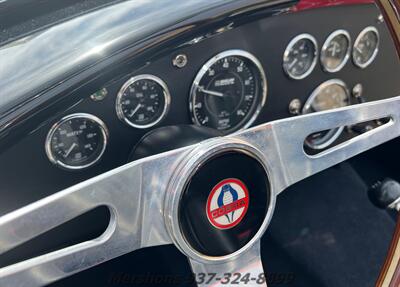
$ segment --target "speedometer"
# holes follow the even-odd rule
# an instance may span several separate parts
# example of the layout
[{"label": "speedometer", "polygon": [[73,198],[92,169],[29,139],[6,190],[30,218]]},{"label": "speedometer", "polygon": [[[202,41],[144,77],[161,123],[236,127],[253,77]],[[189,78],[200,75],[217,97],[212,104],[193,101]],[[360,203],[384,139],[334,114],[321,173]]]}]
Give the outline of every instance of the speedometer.
[{"label": "speedometer", "polygon": [[267,87],[266,78],[260,62],[250,53],[240,50],[230,50],[221,53],[209,60],[201,69],[197,75],[191,88],[190,101],[190,108],[192,115],[193,122],[198,125],[210,127],[229,133],[247,127],[253,123],[265,102],[267,93]]}]

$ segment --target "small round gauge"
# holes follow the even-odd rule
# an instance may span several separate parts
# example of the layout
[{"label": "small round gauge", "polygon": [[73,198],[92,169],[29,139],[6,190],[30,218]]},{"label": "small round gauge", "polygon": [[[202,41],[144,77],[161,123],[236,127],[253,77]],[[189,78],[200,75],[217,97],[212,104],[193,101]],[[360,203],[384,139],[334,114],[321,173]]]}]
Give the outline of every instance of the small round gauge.
[{"label": "small round gauge", "polygon": [[[343,81],[337,79],[333,79],[325,82],[318,86],[313,92],[306,102],[303,108],[303,114],[305,114],[322,111],[343,107],[350,104],[350,95],[346,85]],[[312,134],[305,139],[305,144],[309,147],[317,150],[326,148],[336,140],[340,135],[344,128],[344,127],[323,131]]]},{"label": "small round gauge", "polygon": [[210,127],[228,133],[247,127],[253,123],[265,102],[267,93],[267,84],[265,74],[260,62],[250,53],[240,50],[228,50],[215,56],[205,63],[197,75],[192,86],[190,94],[190,108],[192,115],[193,122],[198,125]]},{"label": "small round gauge", "polygon": [[316,41],[314,37],[309,34],[301,34],[292,39],[288,45],[284,53],[283,60],[283,68],[286,73],[289,77],[297,80],[302,79],[308,76],[313,70],[315,66],[317,61],[318,51],[318,46]]},{"label": "small round gauge", "polygon": [[123,85],[118,94],[116,102],[116,109],[119,119],[131,126],[137,128],[145,129],[153,126],[160,122],[166,115],[168,111],[170,102],[170,94],[166,84],[158,77],[151,75],[139,75],[130,79]]},{"label": "small round gauge", "polygon": [[350,56],[351,48],[351,44],[350,36],[348,32],[344,30],[338,30],[330,34],[323,45],[320,58],[323,67],[325,71],[330,72],[337,72],[341,70],[345,66]]},{"label": "small round gauge", "polygon": [[357,66],[361,68],[365,68],[372,63],[377,55],[378,51],[379,43],[379,35],[378,30],[374,27],[370,26],[361,31],[356,40],[354,44],[353,51],[353,61]]},{"label": "small round gauge", "polygon": [[68,169],[82,169],[93,165],[100,160],[106,148],[108,136],[108,131],[104,123],[98,118],[90,114],[78,113],[64,117],[51,128],[46,139],[45,149],[48,157],[51,162],[61,167]]}]

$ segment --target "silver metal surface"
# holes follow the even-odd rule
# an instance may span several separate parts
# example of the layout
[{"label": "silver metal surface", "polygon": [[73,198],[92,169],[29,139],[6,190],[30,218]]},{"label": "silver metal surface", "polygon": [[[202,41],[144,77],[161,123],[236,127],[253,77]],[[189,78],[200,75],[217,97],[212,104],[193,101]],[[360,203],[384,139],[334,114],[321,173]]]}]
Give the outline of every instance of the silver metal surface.
[{"label": "silver metal surface", "polygon": [[[321,49],[321,51],[320,60],[325,71],[332,73],[340,71],[346,64],[350,57],[351,49],[351,39],[350,34],[345,30],[341,29],[335,31],[330,34],[324,43]],[[328,48],[330,43],[335,37],[340,36],[338,35],[343,35],[347,40],[347,45],[345,57],[342,60],[340,64],[336,67],[332,69],[332,68],[327,67],[326,62],[327,57],[326,54],[325,54]]]},{"label": "silver metal surface", "polygon": [[[307,100],[303,107],[303,114],[310,113],[310,109],[317,96],[325,89],[332,85],[338,85],[342,87],[346,93],[348,105],[350,102],[350,93],[348,89],[346,84],[341,80],[337,79],[333,79],[324,82],[315,89]],[[326,135],[324,135],[319,144],[313,144],[306,140],[305,142],[307,146],[313,149],[318,150],[326,148],[330,145],[339,137],[343,130],[345,126],[342,126],[335,129],[330,130]]]},{"label": "silver metal surface", "polygon": [[312,73],[316,65],[318,57],[318,45],[317,41],[314,36],[313,36],[309,34],[305,33],[297,36],[292,39],[287,46],[284,53],[283,58],[283,63],[285,63],[285,59],[289,58],[290,51],[297,42],[303,39],[307,39],[313,43],[315,51],[313,61],[311,65],[307,71],[301,75],[299,76],[294,75],[289,71],[285,65],[283,65],[283,68],[286,74],[291,78],[296,80],[300,80],[305,78]]},{"label": "silver metal surface", "polygon": [[[95,116],[90,114],[84,113],[77,113],[68,115],[63,118],[58,122],[52,126],[47,135],[45,142],[45,148],[46,154],[50,161],[54,164],[65,169],[70,170],[77,170],[87,168],[94,165],[100,160],[106,149],[108,140],[109,133],[107,128],[105,124],[102,120]],[[66,164],[55,157],[52,150],[51,143],[54,134],[61,125],[66,122],[74,119],[87,119],[95,123],[99,126],[102,133],[102,138],[103,136],[102,143],[103,145],[101,151],[97,157],[91,161],[83,165],[79,165],[75,166]]]},{"label": "silver metal surface", "polygon": [[[224,149],[239,149],[250,153],[261,160],[267,171],[273,196],[277,195],[292,184],[392,139],[400,135],[400,96],[389,99],[357,105],[280,120],[258,126],[226,137],[212,139],[202,143],[146,158],[126,165],[84,182],[8,214],[0,217],[0,255],[5,252],[97,206],[106,205],[110,210],[112,216],[107,230],[98,238],[8,266],[0,269],[0,286],[10,287],[41,286],[73,274],[139,248],[170,243],[176,234],[171,229],[171,208],[175,203],[167,198],[180,199],[169,194],[177,191],[171,189],[171,179],[177,178],[175,172],[186,166],[189,172],[193,167],[189,166],[194,152],[201,152],[192,164],[197,164],[210,155]],[[209,270],[230,272],[234,270],[247,270],[255,274],[263,272],[259,252],[259,239],[268,224],[268,214],[263,226],[250,245],[224,259],[197,257],[181,248],[190,258],[193,269],[197,273]],[[390,121],[383,125],[311,157],[305,153],[303,147],[304,139],[311,133],[355,124],[389,116]]]},{"label": "silver metal surface", "polygon": [[290,114],[295,115],[299,115],[301,111],[302,104],[300,100],[301,99],[296,98],[292,100],[291,100],[290,104],[289,102],[288,110]]},{"label": "silver metal surface", "polygon": [[[131,78],[127,81],[123,85],[118,93],[116,100],[116,104],[115,105],[117,114],[119,119],[129,125],[135,128],[144,129],[151,127],[155,125],[164,119],[169,109],[171,101],[171,96],[168,87],[165,82],[158,77],[148,74],[142,74],[144,75],[139,75]],[[151,123],[143,125],[135,123],[129,120],[125,115],[123,111],[121,101],[125,91],[130,86],[134,83],[140,80],[150,80],[155,82],[162,87],[163,91],[164,99],[164,106],[162,112],[159,117],[155,119]]]},{"label": "silver metal surface", "polygon": [[[260,248],[260,242],[258,241],[252,245],[250,249],[243,253],[238,257],[223,263],[219,263],[205,264],[192,259],[190,261],[193,273],[196,275],[196,280],[198,286],[211,286],[215,287],[220,286],[247,286],[251,287],[256,286],[260,287],[268,285],[266,283],[267,274],[264,272],[261,259]],[[250,281],[246,284],[241,283],[239,284],[233,282],[235,278],[234,274],[239,275],[241,279],[248,273]],[[220,278],[223,280],[218,280],[215,278]],[[210,283],[206,281],[210,279]]]},{"label": "silver metal surface", "polygon": [[178,68],[182,68],[186,66],[188,62],[188,59],[186,55],[184,54],[178,54],[173,60],[172,62],[174,66]]},{"label": "silver metal surface", "polygon": [[0,254],[33,238],[98,206],[107,206],[111,214],[111,219],[107,229],[99,238],[88,241],[6,267],[0,269],[0,286],[5,287],[42,286],[58,279],[63,278],[139,248],[170,243],[170,239],[164,225],[163,207],[166,185],[181,156],[185,154],[185,148],[166,153],[161,156],[155,156],[126,165],[69,188],[4,216],[0,218]]},{"label": "silver metal surface", "polygon": [[[369,26],[362,30],[355,40],[353,47],[353,61],[356,66],[363,69],[370,65],[375,59],[379,51],[379,47],[380,37],[378,30],[374,27],[373,26]],[[366,33],[371,32],[371,31],[375,33],[377,38],[377,45],[372,55],[369,60],[365,63],[360,63],[355,59],[354,55],[354,51],[358,45],[361,39]]]},{"label": "silver metal surface", "polygon": [[265,231],[272,217],[274,211],[276,199],[276,194],[270,185],[271,193],[269,200],[269,205],[263,223],[258,231],[255,235],[247,244],[237,251],[229,255],[216,257],[202,254],[198,252],[187,242],[185,237],[181,230],[179,219],[180,200],[188,183],[194,174],[204,163],[218,155],[226,152],[233,151],[245,154],[254,158],[264,166],[265,171],[269,178],[274,177],[269,175],[270,168],[267,166],[268,162],[266,155],[247,142],[235,138],[230,137],[226,138],[217,138],[206,141],[194,148],[181,163],[177,168],[170,182],[165,200],[165,210],[166,224],[172,239],[176,246],[185,254],[196,261],[205,264],[212,262],[217,263],[227,262],[245,252],[250,248],[258,241]]},{"label": "silver metal surface", "polygon": [[[199,83],[211,66],[219,60],[228,57],[233,56],[245,58],[249,60],[256,66],[261,78],[261,89],[256,109],[251,117],[250,117],[245,124],[240,127],[240,129],[244,129],[248,127],[255,121],[259,114],[262,108],[265,104],[267,97],[267,79],[263,68],[261,63],[255,56],[248,52],[241,50],[236,49],[224,51],[218,54],[213,57],[205,63],[197,74],[193,83],[191,87],[189,99],[189,107],[192,118],[192,122],[200,126],[202,125],[198,120],[194,114],[194,107],[196,99],[196,94],[199,87]],[[235,127],[231,128],[234,129]]]}]

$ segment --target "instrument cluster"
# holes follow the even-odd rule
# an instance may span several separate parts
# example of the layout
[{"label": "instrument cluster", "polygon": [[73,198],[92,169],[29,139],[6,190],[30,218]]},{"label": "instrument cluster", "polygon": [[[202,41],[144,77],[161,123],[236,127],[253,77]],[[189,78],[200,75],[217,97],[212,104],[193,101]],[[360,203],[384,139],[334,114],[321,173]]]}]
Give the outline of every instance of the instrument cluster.
[{"label": "instrument cluster", "polygon": [[[231,49],[220,52],[204,63],[194,76],[191,88],[187,92],[187,108],[193,124],[216,129],[228,134],[251,126],[267,103],[268,87],[266,69],[255,55],[243,49]],[[379,33],[375,27],[369,26],[361,31],[353,43],[349,32],[343,29],[338,29],[326,36],[325,42],[320,45],[314,36],[309,33],[302,33],[289,40],[282,54],[282,70],[289,79],[299,81],[309,77],[319,62],[324,72],[328,74],[339,72],[351,59],[356,68],[364,69],[372,63],[378,54],[379,44]],[[88,168],[98,162],[106,149],[110,135],[106,124],[98,117],[88,113],[73,113],[62,118],[52,126],[48,132],[45,144],[45,151],[50,162],[64,169],[73,170]],[[171,95],[168,83],[157,74],[139,74],[131,77],[121,86],[115,96],[114,111],[121,123],[133,129],[148,129],[162,124],[174,102],[174,95]],[[332,78],[322,83],[310,93],[308,98],[299,110],[298,114],[304,114],[342,107],[351,104],[349,89],[343,80]],[[319,150],[326,148],[338,138],[343,130],[342,127],[328,131],[323,131],[311,135],[304,141],[308,149]],[[174,60],[174,65],[181,68],[187,64],[187,56],[181,53]],[[103,89],[90,97],[95,101],[100,101],[107,96],[107,90]]]}]

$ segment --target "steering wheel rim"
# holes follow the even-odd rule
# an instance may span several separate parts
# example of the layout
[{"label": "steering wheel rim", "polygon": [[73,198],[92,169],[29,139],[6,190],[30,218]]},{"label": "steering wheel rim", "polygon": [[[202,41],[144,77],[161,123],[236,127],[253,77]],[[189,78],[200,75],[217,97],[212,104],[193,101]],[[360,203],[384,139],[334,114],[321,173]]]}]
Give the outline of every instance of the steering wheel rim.
[{"label": "steering wheel rim", "polygon": [[[213,273],[213,281],[197,281],[199,286],[214,286],[225,285],[230,286],[229,282],[223,282],[224,274],[249,274],[251,278],[259,278],[262,273],[264,280],[252,280],[247,286],[266,286],[266,280],[260,256],[260,238],[265,231],[272,216],[276,197],[288,187],[299,181],[392,139],[400,135],[400,96],[389,99],[350,106],[339,109],[270,122],[229,136],[209,140],[201,143],[142,159],[128,164],[71,187],[10,213],[0,217],[0,255],[5,252],[98,206],[105,205],[110,209],[111,216],[108,228],[99,238],[75,245],[5,267],[0,269],[0,286],[42,286],[63,278],[140,248],[173,243],[188,257],[195,275]],[[198,254],[182,235],[177,210],[180,204],[183,188],[200,164],[221,151],[240,149],[252,154],[264,165],[271,187],[271,200],[263,222],[255,236],[241,248],[230,254],[220,257]],[[306,154],[303,147],[305,138],[310,134],[323,130],[352,125],[382,118],[390,118],[388,122],[376,128],[320,153],[315,155]]]}]

